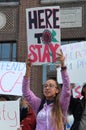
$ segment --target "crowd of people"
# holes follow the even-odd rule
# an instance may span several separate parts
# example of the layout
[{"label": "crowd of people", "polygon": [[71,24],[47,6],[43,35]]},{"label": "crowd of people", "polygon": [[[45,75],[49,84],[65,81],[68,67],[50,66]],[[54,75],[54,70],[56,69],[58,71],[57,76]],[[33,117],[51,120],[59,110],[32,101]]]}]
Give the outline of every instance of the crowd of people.
[{"label": "crowd of people", "polygon": [[[43,86],[43,94],[42,98],[37,97],[30,88],[30,77],[32,66],[30,60],[31,59],[27,59],[26,64],[26,70],[25,74],[23,78],[22,89],[22,93],[23,93],[22,97],[18,97],[20,98],[20,128],[17,129],[20,130],[63,130],[67,129],[65,127],[66,124],[68,111],[73,115],[74,119],[73,125],[71,126],[70,130],[86,130],[86,84],[83,85],[82,91],[81,93],[83,97],[82,99],[77,98],[74,98],[71,92],[70,81],[69,76],[67,71],[67,67],[65,65],[65,58],[61,49],[59,54],[58,52],[57,55],[57,61],[60,61],[61,72],[62,80],[62,87],[60,88],[57,82],[53,79],[48,79]],[[0,97],[0,101],[7,101],[11,100],[10,97],[11,96],[1,95]],[[56,66],[57,68],[58,70],[58,66]],[[38,87],[40,87],[39,85]]]}]

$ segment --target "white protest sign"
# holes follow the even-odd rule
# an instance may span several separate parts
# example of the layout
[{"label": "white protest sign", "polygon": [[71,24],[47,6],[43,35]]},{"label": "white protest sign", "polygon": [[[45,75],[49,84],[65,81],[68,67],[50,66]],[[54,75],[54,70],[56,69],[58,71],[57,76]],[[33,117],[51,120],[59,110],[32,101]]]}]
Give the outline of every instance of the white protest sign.
[{"label": "white protest sign", "polygon": [[[61,46],[62,49],[65,57],[66,63],[67,66],[70,79],[70,82],[73,83],[82,83],[86,82],[86,41],[82,42],[81,42],[69,44]],[[60,69],[57,69],[58,73],[57,72],[58,76],[57,74],[57,79],[59,83],[62,83],[61,75],[60,73]]]},{"label": "white protest sign", "polygon": [[82,90],[82,86],[84,85],[77,83],[79,84],[75,84],[75,86],[72,90],[73,96],[75,98],[82,98],[81,92]]},{"label": "white protest sign", "polygon": [[27,30],[27,36],[28,52],[28,56],[34,64],[42,64],[46,62],[55,62],[56,60],[56,53],[60,45],[60,40],[61,42],[60,37],[60,7],[58,6],[49,6],[47,7],[42,7],[30,8],[26,9],[26,14]]},{"label": "white protest sign", "polygon": [[24,77],[26,66],[25,68],[25,63],[17,62],[10,62],[0,61],[0,94],[16,95],[20,95],[21,97],[22,93],[22,85],[23,75]]},{"label": "white protest sign", "polygon": [[16,129],[20,127],[20,121],[19,106],[19,101],[0,101],[0,129],[3,130],[18,130]]}]

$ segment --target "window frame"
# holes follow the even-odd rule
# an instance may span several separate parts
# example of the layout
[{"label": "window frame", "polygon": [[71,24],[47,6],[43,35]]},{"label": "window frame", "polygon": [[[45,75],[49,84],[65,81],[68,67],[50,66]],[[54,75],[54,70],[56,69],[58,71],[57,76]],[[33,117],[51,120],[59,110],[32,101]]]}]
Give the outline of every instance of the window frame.
[{"label": "window frame", "polygon": [[[0,61],[16,61],[17,60],[17,45],[15,41],[8,42],[8,41],[7,42],[5,41],[5,42],[0,42]],[[8,44],[8,45],[11,45],[9,46],[9,57],[3,57],[3,54],[4,54],[3,52],[4,52],[3,49],[4,49],[4,46],[2,46]],[[15,56],[14,56],[14,51],[15,51]],[[15,50],[16,50],[16,51]],[[3,54],[2,54],[3,53]],[[6,55],[6,54],[5,55]]]}]

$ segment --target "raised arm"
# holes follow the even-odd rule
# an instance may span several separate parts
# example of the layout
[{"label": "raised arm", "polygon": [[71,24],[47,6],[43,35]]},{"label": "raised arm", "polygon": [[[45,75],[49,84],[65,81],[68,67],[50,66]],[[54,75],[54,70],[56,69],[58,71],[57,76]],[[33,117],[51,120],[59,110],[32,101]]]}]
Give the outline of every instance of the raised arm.
[{"label": "raised arm", "polygon": [[58,54],[58,58],[56,58],[60,61],[61,65],[61,71],[62,81],[63,83],[61,84],[63,84],[61,93],[60,102],[63,114],[64,119],[64,123],[66,121],[66,117],[68,109],[68,108],[70,101],[71,90],[69,77],[67,71],[67,67],[65,65],[65,58],[62,51],[60,52],[62,53]]},{"label": "raised arm", "polygon": [[22,91],[23,95],[25,98],[29,103],[36,113],[37,113],[41,100],[39,97],[38,97],[31,91],[30,86],[30,81],[31,67],[32,69],[30,59],[27,59],[26,62],[26,70],[25,75],[23,79],[22,87]]}]

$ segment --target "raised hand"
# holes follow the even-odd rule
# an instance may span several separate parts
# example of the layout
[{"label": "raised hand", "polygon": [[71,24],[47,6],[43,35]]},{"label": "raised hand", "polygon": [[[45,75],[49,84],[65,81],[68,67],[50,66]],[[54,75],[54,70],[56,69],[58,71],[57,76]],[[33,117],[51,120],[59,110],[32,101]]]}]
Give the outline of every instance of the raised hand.
[{"label": "raised hand", "polygon": [[[61,49],[60,50],[59,54],[58,52],[57,55],[56,60],[60,62],[61,67],[64,67],[65,65],[64,61],[65,63],[65,58]],[[58,65],[57,66],[58,68]]]},{"label": "raised hand", "polygon": [[26,71],[25,75],[26,77],[30,77],[31,67],[32,65],[30,59],[26,59]]}]

